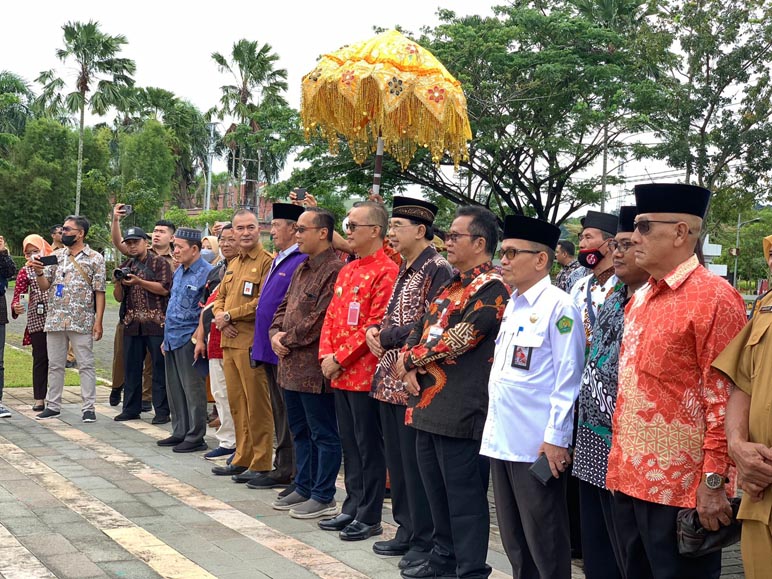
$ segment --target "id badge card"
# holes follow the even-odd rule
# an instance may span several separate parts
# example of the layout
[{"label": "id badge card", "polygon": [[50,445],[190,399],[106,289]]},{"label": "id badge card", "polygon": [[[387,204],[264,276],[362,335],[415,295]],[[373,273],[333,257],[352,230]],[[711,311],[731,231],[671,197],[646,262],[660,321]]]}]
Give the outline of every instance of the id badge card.
[{"label": "id badge card", "polygon": [[530,367],[532,351],[532,347],[516,345],[514,347],[511,365],[512,367],[524,370],[528,370]]},{"label": "id badge card", "polygon": [[64,284],[60,283],[55,286],[55,296],[58,298],[62,298],[63,294]]},{"label": "id badge card", "polygon": [[245,281],[244,284],[242,294],[244,296],[250,297],[253,296],[254,292],[254,283],[249,281]]},{"label": "id badge card", "polygon": [[347,324],[350,326],[357,326],[359,321],[360,309],[360,304],[357,302],[350,302],[348,309]]}]

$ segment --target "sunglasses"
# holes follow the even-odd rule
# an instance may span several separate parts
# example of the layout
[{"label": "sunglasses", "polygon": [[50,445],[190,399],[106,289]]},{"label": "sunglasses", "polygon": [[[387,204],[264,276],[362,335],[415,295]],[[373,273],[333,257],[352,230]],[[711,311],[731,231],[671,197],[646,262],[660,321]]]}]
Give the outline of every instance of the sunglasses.
[{"label": "sunglasses", "polygon": [[306,231],[311,230],[317,230],[325,228],[325,227],[316,226],[312,227],[301,226],[297,226],[296,231],[298,232],[296,233],[304,234]]},{"label": "sunglasses", "polygon": [[[623,254],[627,253],[634,245],[632,242],[628,241],[618,242],[614,240],[608,241],[608,246],[611,252],[615,252],[618,251]],[[640,232],[643,233],[643,231]]]},{"label": "sunglasses", "polygon": [[652,223],[672,224],[676,224],[681,223],[681,221],[665,220],[650,220],[642,219],[634,222],[634,228],[639,231],[639,234],[646,235],[650,232]]}]

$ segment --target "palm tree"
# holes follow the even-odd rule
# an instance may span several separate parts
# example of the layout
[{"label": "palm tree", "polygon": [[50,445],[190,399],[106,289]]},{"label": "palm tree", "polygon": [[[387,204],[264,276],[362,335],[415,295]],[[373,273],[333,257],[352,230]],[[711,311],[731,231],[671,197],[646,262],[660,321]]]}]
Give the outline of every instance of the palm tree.
[{"label": "palm tree", "polygon": [[123,96],[120,88],[133,86],[134,82],[132,76],[137,68],[133,60],[116,56],[127,42],[126,36],[121,35],[111,36],[100,31],[98,22],[90,21],[88,23],[70,22],[63,26],[65,47],[56,51],[58,58],[63,62],[73,59],[77,67],[76,90],[62,97],[61,92],[64,88],[64,81],[57,77],[53,71],[44,71],[36,81],[43,85],[43,91],[39,99],[42,109],[51,111],[63,107],[71,113],[79,112],[79,133],[76,190],[75,213],[79,214],[82,179],[84,118],[87,106],[93,114],[104,115],[109,107],[118,103]]},{"label": "palm tree", "polygon": [[8,71],[0,71],[0,156],[6,156],[12,144],[16,142],[24,134],[27,122],[32,116],[30,105],[34,96],[25,80],[16,74]]},{"label": "palm tree", "polygon": [[[222,120],[227,115],[235,116],[242,128],[237,134],[246,136],[239,139],[240,163],[236,162],[235,166],[248,166],[244,161],[253,157],[262,158],[262,151],[259,147],[257,137],[260,127],[255,120],[256,113],[263,108],[276,106],[283,107],[289,106],[282,95],[287,89],[287,70],[274,68],[279,58],[268,43],[258,47],[258,42],[241,39],[232,46],[230,63],[222,54],[215,52],[212,57],[221,72],[229,73],[233,76],[235,84],[221,86],[222,94],[219,107],[210,112]],[[257,204],[257,198],[252,193],[255,189],[254,185],[264,173],[258,163],[257,171],[252,164],[246,172],[248,177],[246,187],[247,202]]]}]

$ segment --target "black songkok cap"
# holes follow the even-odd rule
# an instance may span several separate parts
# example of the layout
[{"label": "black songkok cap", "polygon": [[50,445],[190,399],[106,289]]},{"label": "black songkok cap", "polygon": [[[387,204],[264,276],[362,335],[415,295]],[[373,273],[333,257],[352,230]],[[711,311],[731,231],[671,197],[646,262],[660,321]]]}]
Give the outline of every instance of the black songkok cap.
[{"label": "black songkok cap", "polygon": [[676,213],[693,215],[704,218],[710,200],[711,192],[707,189],[694,185],[671,183],[653,183],[636,185],[634,189],[638,214],[659,213]]},{"label": "black songkok cap", "polygon": [[174,237],[187,240],[192,242],[201,241],[202,237],[201,231],[191,228],[178,228],[175,232]]},{"label": "black songkok cap", "polygon": [[393,196],[392,217],[397,218],[404,218],[418,221],[427,225],[432,225],[438,210],[437,206],[429,202],[422,200],[413,198]]},{"label": "black songkok cap", "polygon": [[281,219],[293,221],[297,221],[302,213],[305,211],[304,207],[297,205],[285,203],[273,203],[272,208],[273,219]]},{"label": "black songkok cap", "polygon": [[510,215],[505,216],[504,227],[504,239],[519,239],[539,243],[547,246],[555,250],[560,237],[560,228],[550,223],[539,219],[518,215]]},{"label": "black songkok cap", "polygon": [[583,229],[588,228],[595,228],[610,234],[612,235],[617,232],[618,222],[618,218],[614,215],[590,210],[580,221]]},{"label": "black songkok cap", "polygon": [[622,206],[620,209],[617,233],[621,233],[626,232],[630,233],[634,231],[634,220],[638,213],[638,209],[637,206]]}]

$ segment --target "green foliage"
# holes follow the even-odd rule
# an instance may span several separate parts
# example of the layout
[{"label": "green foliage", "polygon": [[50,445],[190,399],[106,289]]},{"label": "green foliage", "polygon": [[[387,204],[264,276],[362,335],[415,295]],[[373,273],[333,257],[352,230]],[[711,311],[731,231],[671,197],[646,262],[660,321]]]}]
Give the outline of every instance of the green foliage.
[{"label": "green foliage", "polygon": [[169,146],[170,136],[169,132],[160,122],[153,120],[148,120],[138,132],[121,135],[119,139],[120,145],[120,166],[121,176],[128,189],[130,183],[135,182],[134,190],[145,189],[155,193],[158,208],[169,198],[175,166],[174,159]]},{"label": "green foliage", "polygon": [[[59,223],[72,212],[76,180],[76,164],[78,136],[74,131],[52,120],[40,119],[28,123],[24,136],[11,150],[8,164],[0,167],[0,227],[13,248],[18,248],[24,237],[32,232],[46,235],[50,226]],[[84,165],[82,212],[93,223],[104,222],[110,209],[106,193],[109,154],[104,144],[95,138],[91,130],[85,130],[83,139]]]},{"label": "green foliage", "polygon": [[203,230],[208,223],[210,228],[218,221],[230,221],[234,212],[232,209],[203,211],[199,214],[191,217],[184,209],[177,207],[172,207],[165,212],[163,218],[172,222],[178,227],[191,227]]},{"label": "green foliage", "polygon": [[[766,207],[752,211],[742,211],[741,216],[742,221],[758,218],[762,221],[747,224],[740,228],[740,253],[738,259],[738,279],[754,280],[767,278],[770,272],[767,262],[767,257],[763,254],[762,241],[764,237],[772,233],[772,207]],[[711,242],[722,244],[722,256],[716,259],[716,263],[727,264],[730,275],[733,271],[734,263],[734,257],[729,255],[729,249],[735,246],[737,231],[737,209],[734,213],[734,223],[728,221],[724,224],[716,227],[716,234],[711,236]]]}]

